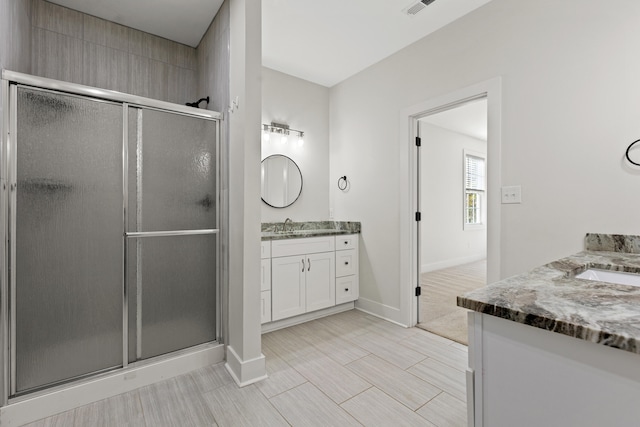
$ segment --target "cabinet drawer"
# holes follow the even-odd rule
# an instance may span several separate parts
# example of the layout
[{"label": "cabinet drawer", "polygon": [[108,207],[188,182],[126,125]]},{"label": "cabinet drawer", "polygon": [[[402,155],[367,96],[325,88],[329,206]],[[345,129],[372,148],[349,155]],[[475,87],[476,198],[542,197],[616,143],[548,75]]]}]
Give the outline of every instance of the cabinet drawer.
[{"label": "cabinet drawer", "polygon": [[261,291],[261,323],[271,322],[271,291]]},{"label": "cabinet drawer", "polygon": [[261,291],[266,291],[271,289],[271,259],[262,259],[261,262]]},{"label": "cabinet drawer", "polygon": [[352,234],[350,235],[343,235],[335,236],[335,247],[337,251],[341,250],[350,249],[354,249],[358,248],[358,242],[359,234]]},{"label": "cabinet drawer", "polygon": [[271,241],[262,241],[261,244],[261,258],[263,259],[272,257],[271,256]]},{"label": "cabinet drawer", "polygon": [[336,251],[336,276],[339,277],[344,276],[353,275],[358,273],[358,253],[356,249],[349,249],[351,250]]},{"label": "cabinet drawer", "polygon": [[272,257],[279,257],[326,252],[330,252],[335,250],[335,240],[333,235],[328,237],[321,237],[278,240],[272,241],[271,254]]},{"label": "cabinet drawer", "polygon": [[336,279],[336,304],[340,304],[357,300],[359,295],[359,280],[358,275],[353,275],[351,276],[340,277]]}]

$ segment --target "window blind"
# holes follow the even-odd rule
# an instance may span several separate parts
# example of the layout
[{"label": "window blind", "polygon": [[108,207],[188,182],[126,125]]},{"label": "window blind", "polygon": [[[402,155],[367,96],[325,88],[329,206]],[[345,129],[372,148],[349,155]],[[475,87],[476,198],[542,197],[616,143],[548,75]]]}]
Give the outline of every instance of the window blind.
[{"label": "window blind", "polygon": [[465,188],[469,190],[484,191],[485,189],[485,160],[482,158],[470,155],[465,155]]}]

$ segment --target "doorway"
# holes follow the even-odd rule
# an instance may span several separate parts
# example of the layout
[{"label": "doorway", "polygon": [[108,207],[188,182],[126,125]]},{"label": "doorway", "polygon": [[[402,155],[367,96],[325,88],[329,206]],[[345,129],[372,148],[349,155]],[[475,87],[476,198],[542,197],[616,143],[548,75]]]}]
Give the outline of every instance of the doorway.
[{"label": "doorway", "polygon": [[456,306],[456,297],[486,284],[487,227],[487,199],[488,193],[486,183],[487,161],[487,97],[480,97],[451,106],[447,109],[420,117],[416,124],[421,143],[417,149],[419,158],[419,178],[417,188],[420,204],[421,220],[419,224],[419,278],[422,291],[419,300],[418,326],[431,332],[467,345],[467,326],[466,311]]},{"label": "doorway", "polygon": [[400,214],[403,219],[400,223],[400,277],[402,285],[401,314],[402,322],[409,326],[417,326],[419,318],[421,264],[420,260],[419,229],[425,219],[419,217],[421,199],[418,194],[419,166],[419,158],[416,146],[417,129],[419,120],[427,116],[442,112],[470,101],[485,98],[487,102],[487,175],[486,179],[487,191],[486,206],[487,210],[486,241],[486,271],[487,284],[501,279],[500,234],[501,213],[500,196],[501,174],[501,114],[502,84],[499,76],[427,100],[404,109],[400,113],[401,122],[407,124],[400,127],[399,139],[406,142],[400,145],[401,166],[405,172],[400,175]]}]

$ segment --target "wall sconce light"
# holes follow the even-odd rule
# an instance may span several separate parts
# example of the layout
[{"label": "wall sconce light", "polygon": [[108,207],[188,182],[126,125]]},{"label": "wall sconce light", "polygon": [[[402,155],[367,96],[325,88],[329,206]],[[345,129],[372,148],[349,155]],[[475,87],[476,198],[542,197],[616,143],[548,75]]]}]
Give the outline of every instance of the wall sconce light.
[{"label": "wall sconce light", "polygon": [[298,146],[302,146],[304,143],[304,132],[299,130],[292,129],[287,125],[274,122],[271,122],[271,124],[263,124],[263,141],[267,142],[271,140],[270,134],[273,133],[280,135],[280,143],[285,144],[288,140],[288,136],[292,133],[297,134],[298,138],[297,142]]}]

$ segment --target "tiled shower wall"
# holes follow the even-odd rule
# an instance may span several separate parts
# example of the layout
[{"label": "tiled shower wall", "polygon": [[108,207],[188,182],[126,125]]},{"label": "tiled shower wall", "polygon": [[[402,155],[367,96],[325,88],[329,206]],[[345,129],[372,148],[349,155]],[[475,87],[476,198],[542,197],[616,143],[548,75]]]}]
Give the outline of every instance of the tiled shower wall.
[{"label": "tiled shower wall", "polygon": [[201,41],[197,49],[198,94],[202,97],[208,95],[212,97],[208,109],[224,113],[229,105],[229,44],[230,30],[229,26],[230,14],[229,0],[223,2],[216,16]]},{"label": "tiled shower wall", "polygon": [[31,74],[39,76],[108,89],[180,104],[196,101],[199,97],[197,93],[198,64],[196,50],[191,47],[41,0],[32,0],[32,19]]},{"label": "tiled shower wall", "polygon": [[0,68],[20,72],[28,73],[31,69],[31,58],[29,54],[31,41],[31,28],[30,24],[31,14],[31,4],[32,0],[4,0],[0,2]]},{"label": "tiled shower wall", "polygon": [[[230,79],[230,56],[229,52],[230,36],[230,0],[225,0],[201,41],[197,49],[198,71],[198,95],[212,97],[207,109],[221,112],[224,118],[221,123],[220,164],[221,169],[220,178],[220,217],[219,221],[220,231],[219,235],[221,252],[220,277],[221,284],[220,288],[222,301],[228,301],[229,265],[229,225],[229,132],[228,108],[230,103],[229,83]],[[223,339],[228,337],[227,312],[227,305],[222,303],[222,323]]]}]

